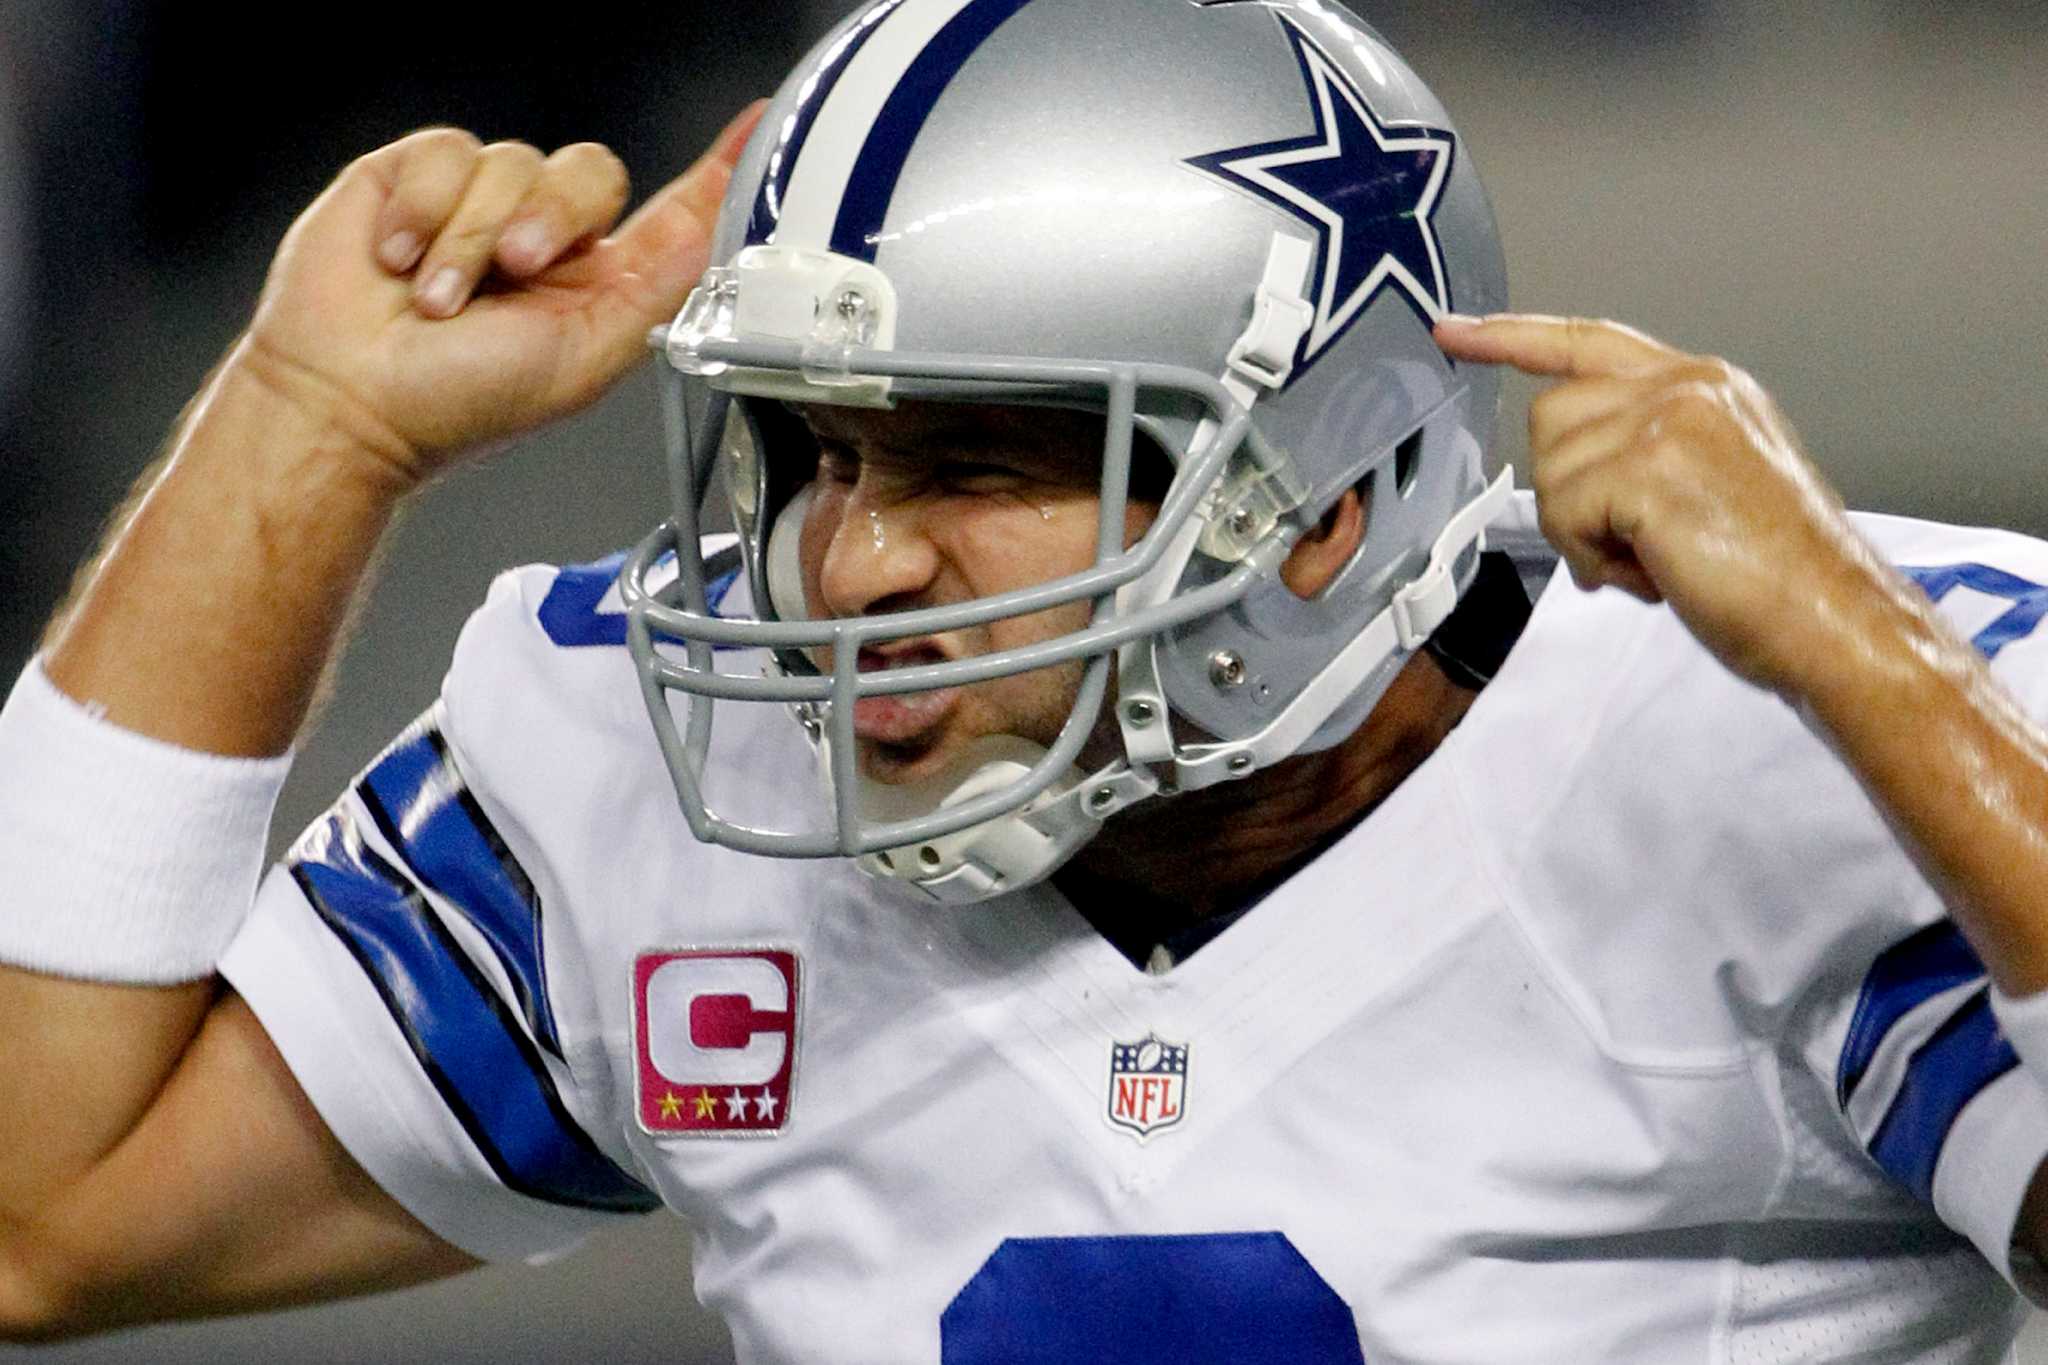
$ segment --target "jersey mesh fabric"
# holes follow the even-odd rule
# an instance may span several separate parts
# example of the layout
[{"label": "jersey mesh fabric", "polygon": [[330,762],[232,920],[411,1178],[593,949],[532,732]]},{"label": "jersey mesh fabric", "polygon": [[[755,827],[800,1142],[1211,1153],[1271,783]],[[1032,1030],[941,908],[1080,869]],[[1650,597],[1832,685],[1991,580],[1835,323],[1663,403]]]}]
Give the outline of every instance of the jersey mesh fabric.
[{"label": "jersey mesh fabric", "polygon": [[[1890,1182],[1854,1141],[1822,1088],[1795,1058],[1785,1073],[1782,1117],[1789,1166],[1775,1221],[1740,1228],[1730,1252],[1736,1259],[1727,1333],[1728,1365],[1788,1365],[1821,1360],[1894,1361],[1928,1365],[1987,1365],[2008,1359],[1999,1337],[1972,1336],[1971,1326],[2005,1317],[2015,1334],[2028,1310],[1967,1240],[1934,1222],[1927,1210]],[[1865,1234],[1846,1245],[1838,1226],[1826,1234],[1827,1250],[1819,1253],[1818,1219],[1839,1219],[1846,1208],[1870,1218]]]}]

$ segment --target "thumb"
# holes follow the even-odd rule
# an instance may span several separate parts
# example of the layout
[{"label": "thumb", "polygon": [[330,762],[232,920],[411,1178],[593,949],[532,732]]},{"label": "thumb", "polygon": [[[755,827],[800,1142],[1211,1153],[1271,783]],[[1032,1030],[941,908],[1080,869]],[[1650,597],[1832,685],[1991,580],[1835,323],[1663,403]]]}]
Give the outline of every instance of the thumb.
[{"label": "thumb", "polygon": [[720,207],[738,159],[766,107],[766,100],[755,101],[732,120],[707,150],[688,170],[657,192],[614,234],[610,243],[616,274],[604,308],[624,315],[609,320],[626,329],[642,331],[673,316],[706,268]]}]

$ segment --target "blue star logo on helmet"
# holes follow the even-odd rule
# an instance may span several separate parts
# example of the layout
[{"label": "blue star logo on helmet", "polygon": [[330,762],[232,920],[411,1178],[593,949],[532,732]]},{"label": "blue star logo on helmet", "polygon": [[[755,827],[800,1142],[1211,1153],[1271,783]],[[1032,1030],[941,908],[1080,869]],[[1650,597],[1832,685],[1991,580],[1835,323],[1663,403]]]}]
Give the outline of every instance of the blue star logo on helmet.
[{"label": "blue star logo on helmet", "polygon": [[1428,324],[1452,309],[1433,217],[1455,158],[1456,138],[1450,131],[1417,125],[1388,125],[1378,118],[1355,83],[1294,21],[1281,14],[1280,22],[1300,64],[1315,130],[1309,135],[1224,150],[1187,160],[1188,165],[1277,206],[1316,233],[1316,261],[1308,288],[1315,312],[1294,372],[1297,377],[1355,321],[1380,291],[1395,288]]}]

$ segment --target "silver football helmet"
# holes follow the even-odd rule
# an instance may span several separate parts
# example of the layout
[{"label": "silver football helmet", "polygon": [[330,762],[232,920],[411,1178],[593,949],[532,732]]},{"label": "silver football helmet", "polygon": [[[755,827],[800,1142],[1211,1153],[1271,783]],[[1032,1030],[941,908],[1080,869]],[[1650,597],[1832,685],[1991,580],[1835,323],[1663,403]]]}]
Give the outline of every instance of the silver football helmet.
[{"label": "silver football helmet", "polygon": [[[976,901],[1046,877],[1119,810],[1155,795],[1205,787],[1338,742],[1360,725],[1399,668],[1455,606],[1509,483],[1482,473],[1499,394],[1492,370],[1451,364],[1431,341],[1436,317],[1503,307],[1506,279],[1495,223],[1480,182],[1441,105],[1397,54],[1351,13],[1322,0],[870,0],[797,66],[761,122],[724,202],[709,273],[674,323],[651,337],[664,360],[675,514],[633,554],[621,580],[645,699],[695,836],[762,855],[850,858],[948,902]],[[776,400],[888,407],[903,399],[1051,404],[1105,413],[1097,555],[1092,568],[1026,591],[866,617],[809,620],[796,552],[805,478],[770,440]],[[889,788],[859,772],[851,713],[857,699],[950,687],[1085,660],[1077,703],[1050,749],[1009,736],[987,740],[941,781]],[[816,745],[831,809],[830,827],[769,831],[722,817],[706,803],[705,765],[718,703],[789,705]],[[1034,646],[886,671],[859,671],[862,646],[956,630],[1080,601],[1093,606],[1087,627]],[[1295,541],[1354,487],[1370,504],[1363,547],[1329,588],[1303,601],[1277,575]],[[749,618],[715,611],[698,525],[700,499],[721,463],[754,601]],[[1136,442],[1164,450],[1174,468],[1155,522],[1132,547],[1121,541]],[[1093,772],[1075,766],[1113,688],[1123,753]],[[717,647],[768,650],[766,675],[720,671]],[[684,384],[706,388],[693,437]],[[668,694],[688,696],[680,725]]]}]

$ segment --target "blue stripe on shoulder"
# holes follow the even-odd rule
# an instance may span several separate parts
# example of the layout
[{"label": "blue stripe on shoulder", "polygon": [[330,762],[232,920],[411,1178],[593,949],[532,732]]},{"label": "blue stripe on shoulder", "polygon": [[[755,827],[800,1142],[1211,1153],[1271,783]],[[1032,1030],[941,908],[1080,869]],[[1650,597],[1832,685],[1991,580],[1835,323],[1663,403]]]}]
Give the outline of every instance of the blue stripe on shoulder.
[{"label": "blue stripe on shoulder", "polygon": [[315,912],[362,966],[435,1088],[497,1177],[510,1189],[551,1203],[614,1212],[647,1212],[660,1206],[660,1198],[602,1153],[564,1107],[539,1053],[475,965],[405,876],[365,845],[352,820],[337,811],[302,839],[288,866]]},{"label": "blue stripe on shoulder", "polygon": [[623,551],[592,563],[561,569],[537,612],[538,621],[551,641],[561,647],[623,646],[626,642],[626,616],[621,612],[598,612],[599,604],[617,579],[626,559]]},{"label": "blue stripe on shoulder", "polygon": [[2016,1054],[2003,1036],[1990,1009],[1988,985],[1959,1010],[1912,1056],[1904,1083],[1869,1145],[1870,1153],[1885,1171],[1930,1204],[1936,1167],[1948,1134],[1964,1107],[1980,1092],[2019,1064]]},{"label": "blue stripe on shoulder", "polygon": [[1986,974],[1981,961],[1951,920],[1942,920],[1921,929],[1879,955],[1865,978],[1837,1068],[1837,1102],[1845,1109],[1889,1033],[1909,1012],[1934,996]]},{"label": "blue stripe on shoulder", "polygon": [[858,154],[841,201],[829,246],[833,252],[871,262],[876,259],[878,238],[913,145],[941,95],[980,47],[999,27],[1028,4],[1030,0],[972,0],[946,23],[909,65],[879,111]]},{"label": "blue stripe on shoulder", "polygon": [[885,19],[901,5],[904,0],[875,0],[820,60],[783,128],[777,129],[778,143],[771,154],[749,218],[746,239],[750,246],[771,242],[780,218],[783,198],[804,146],[822,108],[852,60]]},{"label": "blue stripe on shoulder", "polygon": [[[621,552],[587,564],[560,569],[535,615],[546,636],[559,648],[622,647],[627,643],[627,616],[622,610],[604,611],[598,609],[623,568],[626,556]],[[739,576],[738,564],[717,574],[707,585],[707,602],[713,614],[717,612]]]},{"label": "blue stripe on shoulder", "polygon": [[547,989],[542,943],[542,906],[530,877],[505,843],[456,770],[439,729],[423,724],[395,743],[363,777],[357,789],[382,834],[424,886],[447,900],[482,935],[507,973],[524,1018],[539,1045],[559,1057],[561,1049]]}]

